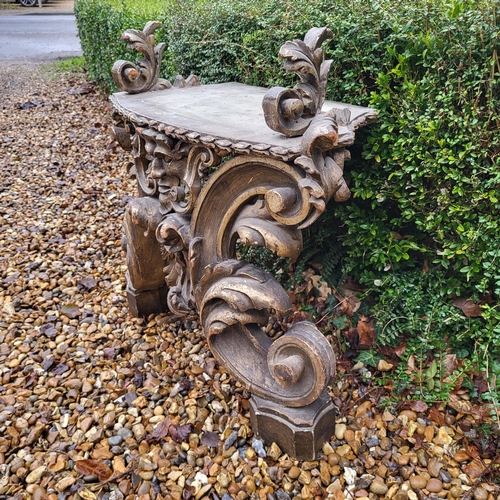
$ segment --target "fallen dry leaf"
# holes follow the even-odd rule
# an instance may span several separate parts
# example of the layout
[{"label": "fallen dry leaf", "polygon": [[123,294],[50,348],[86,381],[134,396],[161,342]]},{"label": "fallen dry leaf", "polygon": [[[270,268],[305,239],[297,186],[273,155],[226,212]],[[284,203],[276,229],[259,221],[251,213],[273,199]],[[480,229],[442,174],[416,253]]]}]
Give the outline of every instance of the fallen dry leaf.
[{"label": "fallen dry leaf", "polygon": [[429,408],[428,404],[423,401],[419,400],[412,400],[408,402],[410,409],[416,412],[426,412]]},{"label": "fallen dry leaf", "polygon": [[333,294],[339,303],[336,307],[341,315],[346,315],[352,317],[359,308],[361,306],[361,302],[357,296],[353,293],[345,296],[343,296],[334,288],[332,288]]},{"label": "fallen dry leaf", "polygon": [[70,319],[74,319],[80,316],[81,312],[79,308],[76,304],[66,304],[61,307],[61,312],[70,318]]},{"label": "fallen dry leaf", "polygon": [[452,303],[453,306],[461,309],[464,314],[468,317],[478,317],[482,316],[482,310],[479,302],[473,301],[472,299],[462,298],[456,298]]},{"label": "fallen dry leaf", "polygon": [[432,406],[430,410],[429,411],[429,418],[440,426],[443,426],[445,423],[445,419],[443,413],[438,410],[435,406]]},{"label": "fallen dry leaf", "polygon": [[474,480],[482,476],[483,473],[486,467],[483,463],[479,458],[475,458],[468,464],[463,468],[463,470],[470,478]]},{"label": "fallen dry leaf", "polygon": [[158,441],[170,435],[174,440],[178,442],[182,442],[186,440],[191,432],[192,428],[192,424],[187,424],[178,426],[174,425],[171,420],[170,417],[166,417],[162,422],[160,422],[154,430],[152,434],[147,437],[147,441]]},{"label": "fallen dry leaf", "polygon": [[201,437],[201,444],[209,447],[217,447],[220,441],[218,434],[217,434],[213,432],[204,432],[202,436]]},{"label": "fallen dry leaf", "polygon": [[107,480],[112,477],[113,473],[109,467],[102,462],[98,460],[90,459],[83,459],[75,462],[75,466],[79,473],[90,476],[95,475],[101,483]]},{"label": "fallen dry leaf", "polygon": [[376,335],[374,327],[374,318],[367,317],[361,314],[356,328],[358,332],[359,339],[359,343],[358,345],[359,349],[372,349],[375,341]]}]

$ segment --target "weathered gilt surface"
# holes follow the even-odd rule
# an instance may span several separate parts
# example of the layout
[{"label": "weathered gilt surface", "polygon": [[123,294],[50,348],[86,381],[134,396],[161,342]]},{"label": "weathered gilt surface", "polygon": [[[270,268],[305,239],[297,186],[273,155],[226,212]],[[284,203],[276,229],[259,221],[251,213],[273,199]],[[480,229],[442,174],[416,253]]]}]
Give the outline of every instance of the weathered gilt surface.
[{"label": "weathered gilt surface", "polygon": [[[282,448],[298,458],[312,458],[333,432],[334,409],[325,390],[335,373],[335,356],[328,342],[311,322],[298,323],[275,341],[264,333],[272,311],[284,315],[291,307],[288,295],[270,274],[236,258],[236,243],[266,247],[278,255],[296,259],[302,248],[301,230],[316,221],[331,198],[341,202],[349,197],[349,190],[343,176],[344,162],[349,156],[346,146],[352,144],[356,128],[376,120],[375,110],[324,101],[324,88],[329,63],[324,61],[320,44],[331,36],[329,30],[315,28],[308,33],[304,42],[295,41],[285,45],[280,53],[291,65],[286,69],[301,72],[301,83],[290,91],[261,89],[234,83],[200,86],[180,85],[176,88],[143,93],[122,92],[112,96],[116,122],[115,132],[120,144],[134,155],[134,165],[129,173],[137,179],[139,196],[129,204],[124,224],[128,267],[127,282],[129,302],[133,315],[143,315],[168,309],[181,315],[197,309],[211,350],[220,363],[252,392],[251,414],[255,432],[267,440],[275,439]],[[149,52],[154,45],[149,32]],[[265,123],[278,124],[272,131]]]}]

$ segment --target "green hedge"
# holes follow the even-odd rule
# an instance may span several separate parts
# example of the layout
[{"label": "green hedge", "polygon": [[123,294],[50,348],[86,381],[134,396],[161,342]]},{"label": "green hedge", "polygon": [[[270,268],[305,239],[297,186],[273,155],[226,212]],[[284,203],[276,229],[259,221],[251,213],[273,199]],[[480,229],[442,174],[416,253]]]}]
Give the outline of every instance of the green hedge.
[{"label": "green hedge", "polygon": [[[142,27],[146,20],[155,18],[166,23],[160,40],[167,42],[164,76],[197,74],[204,83],[235,81],[264,86],[289,85],[293,78],[285,74],[276,56],[283,41],[302,37],[311,26],[329,26],[335,38],[327,47],[327,57],[334,59],[326,98],[375,107],[379,112],[379,123],[358,132],[351,163],[345,168],[353,196],[347,204],[331,204],[319,223],[306,233],[306,250],[320,249],[324,262],[324,277],[335,284],[349,274],[359,279],[375,303],[370,312],[376,316],[380,343],[398,343],[404,334],[418,341],[422,355],[439,357],[439,349],[452,345],[463,356],[474,354],[474,360],[489,359],[488,372],[500,376],[500,314],[497,309],[500,292],[500,146],[498,30],[498,0],[419,0],[409,1],[323,0],[257,0],[169,1],[146,12],[107,0],[76,0],[76,12],[80,34],[92,77],[109,86],[108,68],[124,53],[118,36],[126,27]],[[483,317],[466,317],[461,310],[450,306],[454,296],[476,299],[483,305]]]}]

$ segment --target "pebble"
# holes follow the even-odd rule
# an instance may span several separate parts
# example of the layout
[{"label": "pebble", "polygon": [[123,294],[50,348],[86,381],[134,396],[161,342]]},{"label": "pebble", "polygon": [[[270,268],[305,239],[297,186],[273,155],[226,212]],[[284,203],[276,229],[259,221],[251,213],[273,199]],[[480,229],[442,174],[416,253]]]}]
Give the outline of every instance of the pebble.
[{"label": "pebble", "polygon": [[375,494],[378,495],[384,495],[387,493],[388,489],[387,485],[380,481],[374,480],[370,485],[370,491]]},{"label": "pebble", "polygon": [[291,479],[297,479],[299,476],[301,472],[301,471],[297,466],[293,466],[289,469],[288,473],[288,477]]},{"label": "pebble", "polygon": [[346,424],[342,423],[337,423],[335,426],[335,435],[338,440],[343,440],[344,438],[345,433],[347,429],[347,428]]},{"label": "pebble", "polygon": [[474,490],[473,494],[473,498],[476,500],[487,500],[489,495],[487,491],[485,489],[480,486],[479,486]]},{"label": "pebble", "polygon": [[77,479],[75,476],[66,476],[60,480],[56,483],[55,488],[58,492],[63,492],[75,483]]},{"label": "pebble", "polygon": [[38,467],[31,472],[29,474],[26,478],[26,483],[28,484],[32,484],[37,482],[41,477],[44,473],[46,471],[47,467],[46,465],[43,465]]},{"label": "pebble", "polygon": [[427,469],[430,475],[435,478],[439,477],[440,473],[441,470],[443,466],[441,462],[435,458],[431,458],[428,463]]},{"label": "pebble", "polygon": [[120,435],[115,435],[117,436],[112,436],[108,438],[108,442],[109,446],[120,446],[124,440],[124,438]]},{"label": "pebble", "polygon": [[238,432],[236,431],[232,431],[225,441],[223,446],[225,451],[226,450],[229,449],[236,441],[238,437]]},{"label": "pebble", "polygon": [[265,458],[267,456],[266,452],[264,448],[263,441],[259,440],[254,437],[252,440],[252,447],[255,451],[259,457]]},{"label": "pebble", "polygon": [[143,424],[139,423],[132,426],[132,432],[134,436],[134,438],[138,441],[142,441],[146,435],[146,431]]},{"label": "pebble", "polygon": [[417,475],[418,476],[413,476],[409,479],[411,487],[414,489],[423,489],[427,486],[428,480],[428,479],[423,476]]},{"label": "pebble", "polygon": [[133,437],[133,433],[130,429],[123,427],[117,431],[117,435],[122,437],[124,441],[125,440],[126,440]]},{"label": "pebble", "polygon": [[440,480],[435,478],[431,478],[427,483],[426,488],[429,492],[434,493],[439,493],[443,488],[443,484]]}]

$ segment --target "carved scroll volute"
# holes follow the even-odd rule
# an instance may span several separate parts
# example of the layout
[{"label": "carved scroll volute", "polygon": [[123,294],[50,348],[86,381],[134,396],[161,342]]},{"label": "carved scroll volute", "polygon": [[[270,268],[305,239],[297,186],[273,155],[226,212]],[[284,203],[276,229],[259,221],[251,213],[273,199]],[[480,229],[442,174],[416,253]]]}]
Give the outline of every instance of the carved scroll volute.
[{"label": "carved scroll volute", "polygon": [[136,64],[128,61],[120,60],[115,62],[112,69],[112,75],[115,83],[118,88],[133,94],[148,91],[157,83],[161,65],[161,60],[165,44],[161,43],[155,46],[155,39],[153,34],[155,30],[163,26],[159,21],[151,21],[147,23],[142,31],[131,29],[126,30],[122,35],[122,40],[127,41],[129,49],[138,51],[143,54],[144,58],[138,60]]},{"label": "carved scroll volute", "polygon": [[311,121],[321,110],[325,97],[326,84],[332,60],[324,61],[324,52],[320,46],[325,40],[333,38],[332,32],[327,28],[312,28],[305,36],[304,41],[298,40],[287,42],[282,46],[279,52],[279,57],[285,60],[285,68],[287,72],[295,72],[302,81],[292,89],[288,89],[281,87],[274,87],[267,92],[262,104],[267,125],[272,129],[290,137],[302,135],[308,127]]},{"label": "carved scroll volute", "polygon": [[316,400],[333,377],[335,366],[334,354],[326,338],[310,323],[298,323],[279,339],[273,342],[262,330],[269,320],[270,313],[285,314],[292,306],[286,292],[271,275],[247,263],[234,260],[236,240],[252,246],[264,246],[280,255],[295,259],[300,252],[302,244],[301,233],[297,226],[315,212],[314,202],[320,198],[321,186],[311,178],[310,182],[318,187],[317,198],[312,199],[308,188],[302,184],[307,177],[298,167],[276,160],[259,156],[238,156],[228,161],[210,177],[201,192],[193,214],[188,258],[192,283],[197,284],[194,295],[211,351],[226,369],[243,383],[254,394],[290,407],[306,406]]},{"label": "carved scroll volute", "polygon": [[[336,149],[338,142],[338,127],[336,111],[332,110],[331,112],[315,117],[302,139],[301,148],[302,155],[295,160],[296,164],[301,166],[309,176],[311,195],[314,199],[314,194],[319,188],[313,189],[316,183],[321,187],[321,195],[320,203],[326,203],[332,197],[338,202],[346,201],[350,196],[350,191],[343,176],[344,161],[350,157],[349,152],[344,148]],[[302,224],[301,228],[308,226],[318,218],[321,212],[318,211]]]}]

